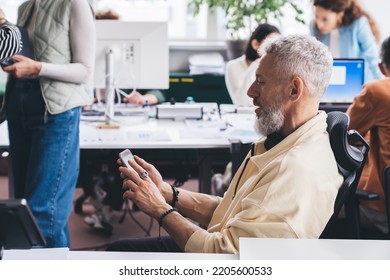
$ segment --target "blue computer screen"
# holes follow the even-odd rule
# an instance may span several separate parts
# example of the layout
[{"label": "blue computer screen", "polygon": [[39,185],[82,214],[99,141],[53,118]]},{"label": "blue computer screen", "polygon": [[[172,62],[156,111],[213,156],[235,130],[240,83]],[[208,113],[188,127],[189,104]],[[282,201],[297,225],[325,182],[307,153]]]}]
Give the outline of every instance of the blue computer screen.
[{"label": "blue computer screen", "polygon": [[321,102],[326,103],[351,103],[354,97],[360,93],[362,86],[364,82],[364,59],[334,59],[333,65],[333,69],[332,76],[328,88],[322,98]]}]

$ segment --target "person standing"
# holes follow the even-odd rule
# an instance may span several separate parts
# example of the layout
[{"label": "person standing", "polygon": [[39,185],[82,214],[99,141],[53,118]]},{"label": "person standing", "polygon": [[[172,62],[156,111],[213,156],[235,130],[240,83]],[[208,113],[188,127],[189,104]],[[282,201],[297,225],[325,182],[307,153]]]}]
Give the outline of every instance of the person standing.
[{"label": "person standing", "polygon": [[365,59],[365,82],[383,77],[377,66],[379,61],[379,33],[374,21],[368,14],[359,4],[357,0],[313,0],[313,4],[315,9],[315,18],[310,25],[310,33],[329,47],[334,58],[361,58]]},{"label": "person standing", "polygon": [[69,247],[68,220],[70,214],[79,167],[79,125],[81,106],[90,104],[93,99],[93,92],[90,83],[94,69],[95,49],[95,38],[94,13],[88,0],[65,0],[61,1],[47,0],[31,0],[23,3],[18,10],[18,25],[27,29],[33,58],[17,55],[12,56],[15,64],[2,68],[11,75],[6,88],[5,101],[2,110],[6,110],[9,131],[11,166],[13,173],[15,198],[26,198],[46,239],[48,247]]}]

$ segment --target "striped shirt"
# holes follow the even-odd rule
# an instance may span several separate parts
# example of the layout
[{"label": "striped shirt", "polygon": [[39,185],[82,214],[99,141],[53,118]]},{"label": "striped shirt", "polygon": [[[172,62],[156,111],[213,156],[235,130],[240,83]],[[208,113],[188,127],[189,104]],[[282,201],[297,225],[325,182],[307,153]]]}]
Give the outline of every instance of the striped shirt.
[{"label": "striped shirt", "polygon": [[0,26],[0,63],[5,61],[14,55],[20,52],[22,48],[22,41],[20,32],[17,26],[14,25],[9,23],[5,23],[1,25]]}]

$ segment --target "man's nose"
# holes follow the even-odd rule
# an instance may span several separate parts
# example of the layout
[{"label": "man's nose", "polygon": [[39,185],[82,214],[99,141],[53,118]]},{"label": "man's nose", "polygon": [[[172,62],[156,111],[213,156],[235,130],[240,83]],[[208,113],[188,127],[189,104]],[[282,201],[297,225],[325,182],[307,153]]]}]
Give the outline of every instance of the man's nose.
[{"label": "man's nose", "polygon": [[256,81],[254,81],[249,88],[247,92],[247,94],[250,98],[254,98],[258,95],[257,94],[255,90],[255,85]]}]

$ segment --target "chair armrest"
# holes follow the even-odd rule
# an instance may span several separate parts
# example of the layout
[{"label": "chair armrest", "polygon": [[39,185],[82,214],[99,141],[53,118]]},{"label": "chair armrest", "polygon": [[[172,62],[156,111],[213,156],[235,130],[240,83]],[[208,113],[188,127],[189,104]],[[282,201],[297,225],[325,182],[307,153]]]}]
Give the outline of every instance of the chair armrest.
[{"label": "chair armrest", "polygon": [[377,193],[369,192],[361,190],[356,190],[355,195],[355,196],[357,199],[366,200],[377,200],[379,199],[379,195]]}]

